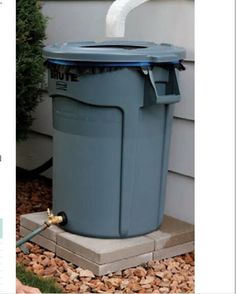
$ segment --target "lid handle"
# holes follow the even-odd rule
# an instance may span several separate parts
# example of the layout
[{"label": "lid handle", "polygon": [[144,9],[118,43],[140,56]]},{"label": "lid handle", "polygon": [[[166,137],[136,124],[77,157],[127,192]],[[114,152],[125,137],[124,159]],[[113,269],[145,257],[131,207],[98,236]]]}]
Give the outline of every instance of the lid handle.
[{"label": "lid handle", "polygon": [[172,93],[165,95],[159,95],[157,89],[157,88],[153,74],[152,69],[150,68],[146,69],[142,69],[142,71],[146,76],[147,77],[145,81],[144,90],[144,97],[143,106],[149,106],[159,104],[168,104],[175,103],[180,101],[180,94],[177,80],[175,71],[175,67],[172,67],[172,69],[170,69],[170,80],[169,82],[171,83]]}]

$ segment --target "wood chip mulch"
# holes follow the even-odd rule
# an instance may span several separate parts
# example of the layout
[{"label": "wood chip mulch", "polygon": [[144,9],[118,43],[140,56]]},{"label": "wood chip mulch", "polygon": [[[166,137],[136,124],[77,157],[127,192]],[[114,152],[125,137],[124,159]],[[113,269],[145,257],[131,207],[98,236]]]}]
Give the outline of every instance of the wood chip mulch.
[{"label": "wood chip mulch", "polygon": [[[194,293],[194,252],[183,255],[158,261],[151,261],[143,265],[100,277],[96,277],[91,271],[78,267],[58,257],[52,252],[48,251],[33,243],[27,241],[26,246],[30,249],[30,254],[26,255],[18,248],[16,250],[16,257],[17,263],[23,264],[27,269],[43,277],[54,277],[65,293]],[[17,210],[16,222],[17,224],[16,232],[18,240],[20,237],[19,233],[20,219],[20,215],[22,214],[40,211],[45,211],[48,207],[51,208],[52,195],[51,182],[43,178],[39,178],[28,182],[17,180]]]}]

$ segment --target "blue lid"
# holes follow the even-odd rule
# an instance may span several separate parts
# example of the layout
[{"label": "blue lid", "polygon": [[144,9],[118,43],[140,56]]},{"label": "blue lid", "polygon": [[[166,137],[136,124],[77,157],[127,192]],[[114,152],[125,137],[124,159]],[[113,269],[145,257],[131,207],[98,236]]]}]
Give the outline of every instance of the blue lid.
[{"label": "blue lid", "polygon": [[139,63],[149,64],[152,63],[165,63],[169,62],[173,63],[178,62],[185,57],[185,49],[168,44],[157,44],[150,42],[128,41],[115,41],[93,42],[87,41],[89,42],[80,42],[58,43],[48,46],[43,49],[43,56],[51,61],[55,60],[80,62],[103,63]]}]

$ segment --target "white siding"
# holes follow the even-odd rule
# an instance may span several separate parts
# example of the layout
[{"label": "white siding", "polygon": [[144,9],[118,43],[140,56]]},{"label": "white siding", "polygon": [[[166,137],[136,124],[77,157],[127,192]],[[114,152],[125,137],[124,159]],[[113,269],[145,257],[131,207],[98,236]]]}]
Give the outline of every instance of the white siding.
[{"label": "white siding", "polygon": [[181,119],[174,119],[173,124],[171,137],[170,152],[169,166],[169,170],[185,175],[193,177],[194,175],[194,122]]},{"label": "white siding", "polygon": [[[159,0],[157,1],[150,1],[142,5],[131,12],[127,18],[126,32],[125,39],[136,40],[148,40],[160,43],[160,42],[171,43],[187,48],[187,60],[194,60],[193,40],[194,34],[194,0]],[[44,13],[50,17],[48,27],[48,39],[47,43],[56,42],[62,42],[76,40],[101,40],[105,38],[105,17],[108,9],[113,1],[60,1],[58,2],[50,1],[44,2],[43,9]]]},{"label": "white siding", "polygon": [[185,71],[178,72],[178,80],[181,96],[181,100],[179,103],[175,104],[175,107],[174,116],[191,120],[194,120],[194,62],[185,62],[183,63],[186,69]]},{"label": "white siding", "polygon": [[[126,34],[125,38],[132,40],[141,40],[170,43],[180,46],[185,47],[187,51],[185,64],[186,70],[178,73],[178,78],[182,99],[175,107],[171,141],[169,170],[171,171],[168,176],[167,187],[166,213],[186,221],[193,222],[194,216],[193,210],[194,194],[193,192],[194,182],[193,178],[194,174],[194,152],[193,148],[194,136],[194,27],[194,0],[151,0],[132,11],[127,19]],[[43,2],[43,13],[49,17],[47,32],[48,37],[46,44],[57,42],[89,40],[103,40],[105,37],[105,16],[112,1],[68,1],[47,1]],[[45,92],[44,100],[39,106],[35,114],[35,121],[32,128],[36,133],[32,134],[29,140],[17,146],[17,164],[22,167],[28,168],[32,168],[47,160],[52,155],[52,141],[50,136],[52,135],[52,111],[51,100]],[[47,172],[48,177],[51,172]],[[39,135],[44,134],[49,136]]]},{"label": "white siding", "polygon": [[187,222],[194,223],[194,196],[193,198],[194,192],[194,180],[195,179],[170,172],[168,173],[167,182],[166,198],[165,213],[167,214]]}]

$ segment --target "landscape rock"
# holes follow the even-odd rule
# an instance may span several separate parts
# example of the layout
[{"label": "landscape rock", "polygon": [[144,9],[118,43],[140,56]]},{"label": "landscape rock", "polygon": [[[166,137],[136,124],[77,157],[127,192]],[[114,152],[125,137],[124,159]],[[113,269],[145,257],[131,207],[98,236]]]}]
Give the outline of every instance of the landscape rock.
[{"label": "landscape rock", "polygon": [[[89,270],[78,267],[58,257],[54,253],[44,249],[32,242],[27,242],[26,246],[30,251],[29,255],[24,254],[19,247],[16,250],[16,263],[25,265],[27,269],[41,276],[54,277],[65,293],[115,293],[119,294],[128,293],[153,293],[157,294],[194,293],[194,254],[190,253],[175,257],[156,261],[150,261],[143,265],[109,274],[101,277],[97,277]],[[20,215],[33,212],[42,211],[52,207],[52,189],[50,181],[46,181],[42,177],[35,180],[26,182],[17,180],[17,196],[16,235],[18,240],[20,236]]]}]

